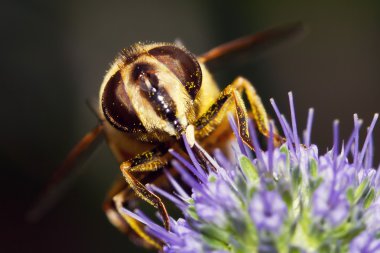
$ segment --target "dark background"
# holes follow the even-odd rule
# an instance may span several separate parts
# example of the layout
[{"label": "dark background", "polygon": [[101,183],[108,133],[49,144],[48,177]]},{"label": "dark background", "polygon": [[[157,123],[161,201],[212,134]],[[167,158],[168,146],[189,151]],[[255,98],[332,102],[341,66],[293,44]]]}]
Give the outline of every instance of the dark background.
[{"label": "dark background", "polygon": [[[374,1],[320,1],[316,3],[296,1],[200,1],[63,1],[10,0],[1,2],[0,13],[0,56],[1,114],[0,149],[1,165],[0,184],[2,197],[0,209],[1,218],[0,252],[141,252],[108,223],[101,209],[103,198],[114,177],[119,173],[118,166],[107,147],[103,145],[94,158],[86,165],[87,169],[53,211],[38,224],[25,223],[25,213],[48,177],[77,140],[96,124],[96,119],[84,103],[87,98],[97,97],[98,89],[106,70],[119,50],[137,41],[172,41],[179,37],[191,52],[199,54],[220,43],[270,27],[294,21],[303,21],[309,28],[309,33],[303,40],[253,59],[251,63],[241,67],[224,70],[223,75],[215,73],[222,86],[231,81],[234,76],[243,75],[253,82],[272,116],[274,112],[269,105],[269,98],[274,97],[284,113],[288,114],[287,91],[294,91],[299,128],[304,127],[308,107],[314,107],[316,114],[312,140],[319,145],[322,152],[331,145],[332,121],[337,118],[341,121],[342,134],[346,139],[352,128],[352,113],[359,113],[367,126],[374,112],[379,112],[380,71],[380,6]],[[380,145],[378,126],[375,132],[376,146]]]}]

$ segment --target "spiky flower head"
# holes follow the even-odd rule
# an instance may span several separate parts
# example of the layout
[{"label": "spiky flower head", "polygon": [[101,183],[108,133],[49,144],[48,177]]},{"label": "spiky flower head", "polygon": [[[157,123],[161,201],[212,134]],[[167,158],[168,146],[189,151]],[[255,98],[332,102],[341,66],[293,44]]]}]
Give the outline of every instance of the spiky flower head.
[{"label": "spiky flower head", "polygon": [[[289,93],[291,113],[291,125],[280,113],[274,101],[271,101],[287,141],[280,146],[275,148],[273,134],[274,125],[270,125],[270,135],[265,151],[260,145],[254,128],[251,123],[250,132],[255,152],[250,154],[239,137],[234,153],[236,159],[228,159],[217,149],[212,157],[203,151],[213,168],[205,172],[202,168],[185,140],[185,144],[191,161],[186,160],[175,152],[170,151],[176,159],[172,163],[186,184],[191,187],[191,193],[183,189],[171,175],[167,173],[168,178],[175,189],[175,193],[168,193],[153,185],[149,185],[150,189],[172,201],[182,211],[183,217],[176,220],[171,218],[171,230],[167,231],[138,210],[124,210],[127,214],[147,225],[147,229],[150,234],[164,242],[163,252],[317,252],[364,252],[369,253],[380,252],[380,173],[372,167],[373,152],[372,141],[372,132],[378,116],[376,113],[367,131],[363,146],[359,148],[359,131],[363,122],[354,114],[354,129],[346,144],[340,144],[338,126],[338,121],[334,122],[333,129],[334,135],[333,148],[325,154],[319,156],[317,146],[310,144],[310,139],[313,111],[310,109],[303,141],[298,136],[292,93]],[[237,137],[237,128],[231,117],[231,125]]]}]

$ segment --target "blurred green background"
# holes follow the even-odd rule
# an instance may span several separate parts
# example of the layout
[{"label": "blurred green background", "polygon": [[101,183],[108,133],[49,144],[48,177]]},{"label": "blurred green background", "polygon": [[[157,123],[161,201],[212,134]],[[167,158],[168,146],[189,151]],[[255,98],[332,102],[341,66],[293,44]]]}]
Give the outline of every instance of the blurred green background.
[{"label": "blurred green background", "polygon": [[[25,222],[25,213],[52,172],[77,140],[96,124],[96,120],[85,104],[85,99],[97,97],[98,89],[106,70],[119,50],[137,41],[172,41],[177,38],[181,39],[190,51],[199,54],[220,43],[270,27],[296,21],[303,21],[309,28],[309,34],[301,41],[255,58],[248,64],[215,74],[223,86],[239,75],[243,75],[253,82],[271,114],[275,114],[269,105],[269,98],[274,97],[284,113],[288,114],[287,91],[294,91],[299,128],[304,127],[308,107],[314,107],[316,113],[312,140],[320,146],[323,153],[332,142],[332,121],[336,118],[340,119],[343,138],[347,138],[352,128],[352,114],[358,112],[368,126],[373,113],[378,112],[380,107],[380,5],[378,1],[184,1],[65,1],[7,0],[2,2],[0,10],[0,56],[1,114],[0,149],[1,167],[0,186],[2,190],[0,252],[146,252],[141,249],[137,249],[107,221],[101,209],[101,204],[108,188],[119,171],[118,166],[107,147],[103,145],[87,165],[87,169],[53,211],[37,225]],[[380,148],[380,140],[375,138],[376,146]],[[379,127],[376,127],[375,137],[379,136]]]}]

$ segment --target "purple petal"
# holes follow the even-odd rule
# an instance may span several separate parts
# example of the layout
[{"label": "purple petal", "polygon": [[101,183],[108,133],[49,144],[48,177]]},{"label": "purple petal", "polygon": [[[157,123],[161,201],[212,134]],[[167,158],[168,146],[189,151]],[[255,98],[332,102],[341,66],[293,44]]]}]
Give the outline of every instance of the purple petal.
[{"label": "purple petal", "polygon": [[366,152],[367,146],[372,136],[372,133],[375,125],[378,119],[379,115],[379,114],[376,113],[374,116],[370,126],[368,129],[367,134],[365,141],[363,145],[362,151],[360,152],[359,159],[359,164],[362,164],[362,162],[364,158]]},{"label": "purple petal", "polygon": [[298,133],[296,121],[295,109],[293,100],[293,96],[292,92],[290,92],[288,93],[290,106],[291,114],[291,118],[293,133],[295,143],[297,151],[298,150],[300,149],[300,142],[298,137]]},{"label": "purple petal", "polygon": [[[270,101],[278,119],[280,123],[282,129],[285,136],[288,141],[291,141],[292,139],[291,135],[292,135],[291,131],[288,131],[285,125],[284,120],[281,116],[280,112],[273,98],[271,98]],[[292,152],[295,153],[294,147],[290,144],[291,145],[288,145]]]},{"label": "purple petal", "polygon": [[232,115],[230,114],[229,113],[228,118],[229,122],[232,129],[236,138],[237,142],[239,146],[240,151],[243,155],[248,156],[247,151],[246,153],[245,145],[243,143],[238,131],[237,127],[235,123],[235,121]]},{"label": "purple petal", "polygon": [[270,231],[276,233],[280,232],[281,227],[284,220],[287,214],[287,207],[278,193],[273,191],[262,191],[256,193],[250,203],[249,208],[249,213],[257,228],[260,230]]},{"label": "purple petal", "polygon": [[169,152],[170,153],[178,160],[190,170],[198,179],[204,183],[208,182],[207,181],[207,177],[203,170],[202,169],[200,173],[191,163],[190,163],[184,158],[176,152],[174,150],[170,149]]},{"label": "purple petal", "polygon": [[310,146],[311,135],[312,125],[314,113],[314,109],[312,108],[310,108],[308,112],[307,124],[305,132],[304,139],[305,144],[307,147]]}]

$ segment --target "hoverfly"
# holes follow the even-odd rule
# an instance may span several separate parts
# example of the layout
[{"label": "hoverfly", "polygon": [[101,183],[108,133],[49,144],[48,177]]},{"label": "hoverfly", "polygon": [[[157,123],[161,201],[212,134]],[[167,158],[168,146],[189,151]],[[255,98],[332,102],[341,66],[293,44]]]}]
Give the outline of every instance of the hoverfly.
[{"label": "hoverfly", "polygon": [[[220,146],[233,135],[226,116],[229,111],[235,111],[239,132],[242,139],[252,150],[247,125],[248,118],[252,117],[260,133],[264,136],[269,135],[268,117],[259,97],[251,83],[242,77],[238,77],[221,92],[206,65],[227,56],[275,43],[299,33],[303,26],[298,23],[272,29],[223,44],[197,57],[192,54],[182,45],[167,43],[138,43],[121,52],[105,76],[99,92],[99,112],[100,124],[90,132],[75,146],[51,181],[38,208],[34,210],[34,214],[42,213],[46,207],[46,199],[53,198],[48,194],[63,183],[70,174],[79,167],[79,161],[91,152],[103,135],[116,158],[121,163],[120,168],[123,176],[113,186],[104,203],[104,209],[110,222],[133,239],[145,245],[160,248],[160,242],[147,234],[141,224],[121,211],[123,206],[129,206],[140,198],[158,209],[166,229],[170,229],[168,214],[164,204],[159,197],[145,187],[147,182],[164,185],[162,168],[167,166],[171,156],[168,149],[183,150],[182,136],[185,135],[195,153],[201,161],[202,154],[194,144],[195,140],[208,151]],[[241,95],[247,96],[251,111],[248,112]]]}]

